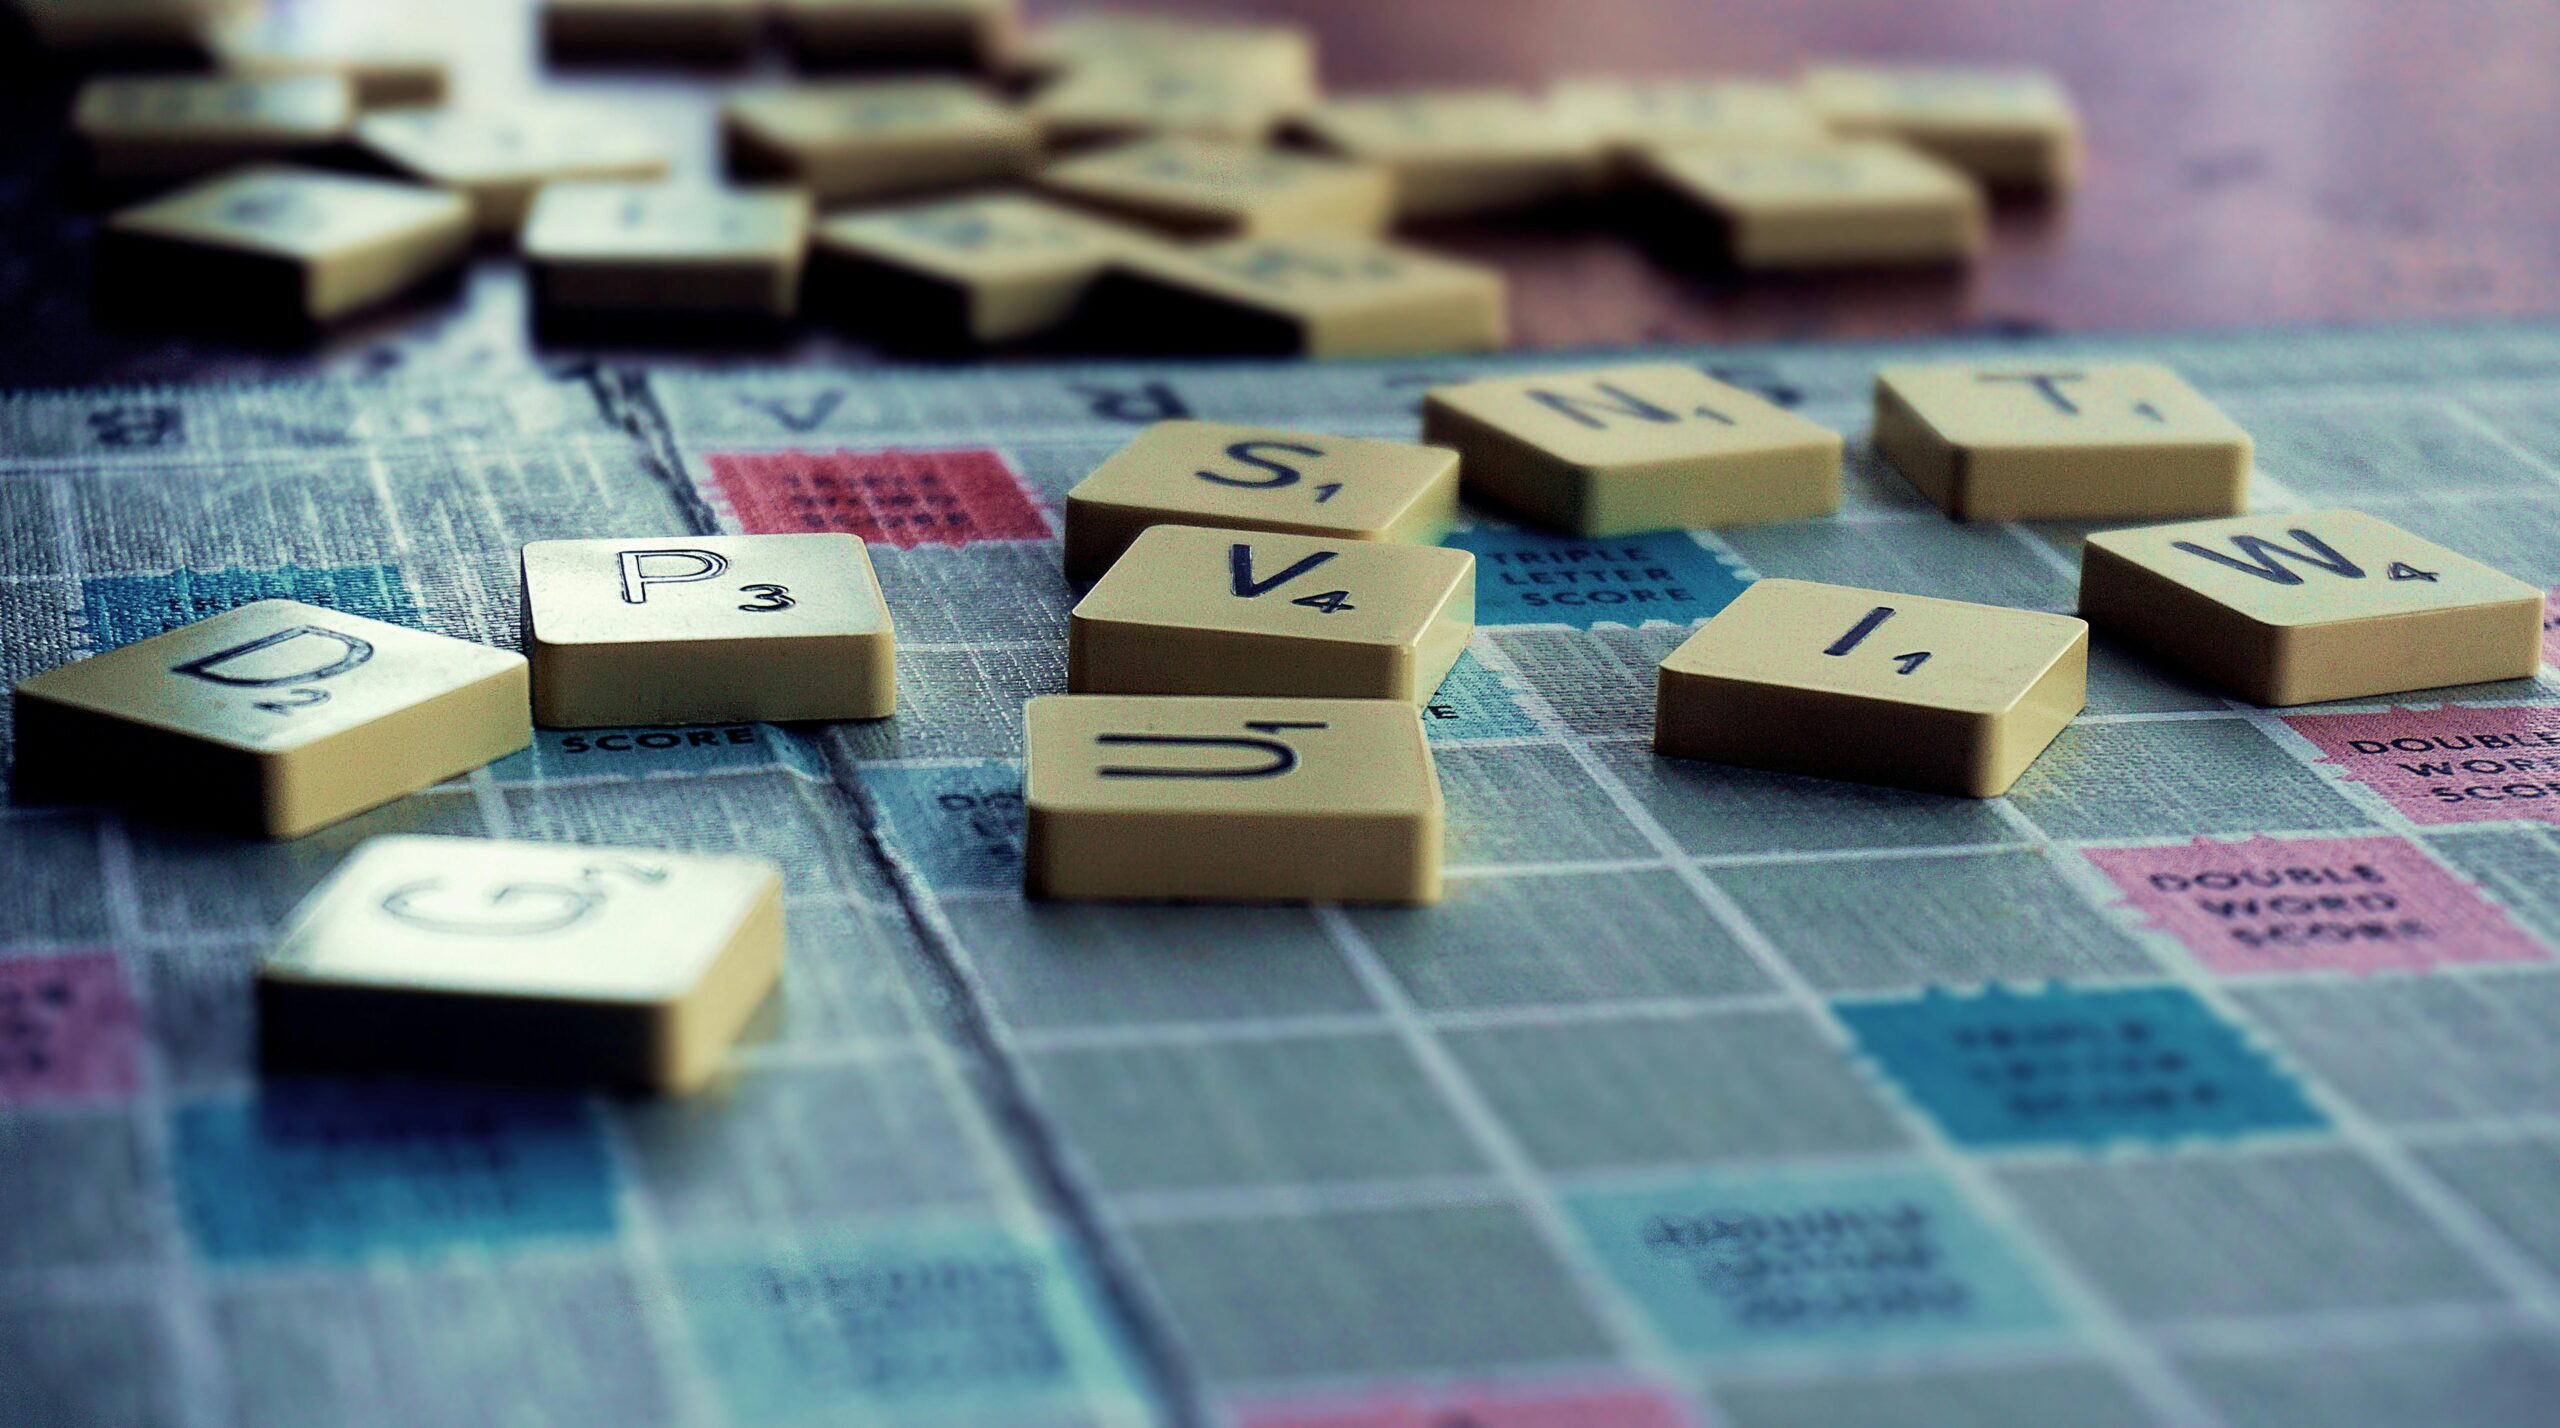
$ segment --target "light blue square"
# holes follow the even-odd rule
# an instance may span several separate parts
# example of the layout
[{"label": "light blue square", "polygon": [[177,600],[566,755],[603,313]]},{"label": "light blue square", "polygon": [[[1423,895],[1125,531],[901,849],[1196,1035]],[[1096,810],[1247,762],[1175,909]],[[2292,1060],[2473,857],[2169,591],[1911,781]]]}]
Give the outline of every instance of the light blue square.
[{"label": "light blue square", "polygon": [[952,1223],[826,1234],[755,1255],[698,1252],[678,1256],[674,1269],[678,1293],[699,1350],[732,1417],[742,1423],[1036,1422],[1095,1400],[1123,1400],[1133,1393],[1118,1335],[1098,1311],[1083,1270],[1052,1243],[1034,1241],[992,1224]]},{"label": "light blue square", "polygon": [[1675,1349],[1703,1357],[1728,1357],[1815,1349],[1940,1344],[2057,1329],[2065,1322],[2020,1252],[1944,1180],[1917,1167],[1731,1172],[1575,1194],[1566,1203],[1603,1269],[1636,1302]]},{"label": "light blue square", "polygon": [[1010,760],[980,760],[937,765],[868,765],[861,774],[897,854],[917,865],[928,884],[938,891],[1010,889],[1021,884],[1025,820],[1020,767]]},{"label": "light blue square", "polygon": [[1422,707],[1421,716],[1426,735],[1434,741],[1474,739],[1538,737],[1543,732],[1519,703],[1509,680],[1477,661],[1472,653],[1463,653],[1436,692]]}]

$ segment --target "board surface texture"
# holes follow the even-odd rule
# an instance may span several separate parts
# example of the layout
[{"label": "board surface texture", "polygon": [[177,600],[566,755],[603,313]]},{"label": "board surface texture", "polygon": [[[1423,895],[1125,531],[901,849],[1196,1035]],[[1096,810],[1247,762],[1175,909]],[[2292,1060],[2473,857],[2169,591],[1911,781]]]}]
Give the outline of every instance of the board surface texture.
[{"label": "board surface texture", "polygon": [[[2546,589],[2560,582],[2560,328],[2507,326],[2287,335],[1627,351],[1388,361],[841,370],[664,367],[0,395],[0,674],[10,680],[248,602],[282,598],[513,649],[524,541],[841,531],[865,540],[899,635],[897,715],[865,723],[537,730],[530,750],[286,845],[79,806],[0,805],[0,1354],[13,1422],[1232,1425],[1974,1423],[2541,1423],[2560,1390],[2560,682],[2538,679],[2275,711],[2233,703],[2092,636],[2086,711],[2000,800],[1956,799],[1656,757],[1648,747],[1655,663],[1757,576],[2068,612],[2083,525],[1951,521],[1872,452],[1869,386],[1884,365],[1954,361],[2160,361],[2254,436],[2257,510],[2358,509]],[[1065,689],[1064,493],[1145,424],[1170,417],[1411,441],[1428,384],[1677,360],[1848,435],[1840,515],[1714,532],[1559,538],[1472,520],[1448,542],[1476,554],[1476,633],[1422,718],[1446,794],[1445,895],[1429,909],[1025,904],[1020,747],[1024,699]],[[760,856],[782,867],[790,946],[782,988],[710,1091],[681,1102],[259,1074],[251,975],[289,909],[364,837],[454,834]]]}]

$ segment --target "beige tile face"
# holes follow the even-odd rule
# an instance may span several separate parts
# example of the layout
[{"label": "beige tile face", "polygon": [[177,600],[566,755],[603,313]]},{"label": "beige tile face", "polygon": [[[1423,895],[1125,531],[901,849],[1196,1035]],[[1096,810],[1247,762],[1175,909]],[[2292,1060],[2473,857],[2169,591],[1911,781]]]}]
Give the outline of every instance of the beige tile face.
[{"label": "beige tile face", "polygon": [[663,176],[669,167],[666,149],[651,135],[582,110],[519,108],[500,110],[399,109],[365,116],[356,127],[358,143],[392,167],[428,182],[460,191],[472,200],[481,232],[512,231],[521,223],[536,191],[546,183],[567,180],[644,180]]},{"label": "beige tile face", "polygon": [[369,839],[299,907],[263,967],[266,975],[416,990],[661,1004],[680,1000],[695,989],[756,904],[779,895],[779,870],[765,860],[651,850],[451,837],[397,836]]},{"label": "beige tile face", "polygon": [[537,301],[551,309],[578,312],[678,312],[696,315],[786,317],[795,311],[812,206],[807,194],[790,189],[717,189],[687,184],[578,183],[556,183],[542,189],[525,224],[521,245],[537,279]]},{"label": "beige tile face", "polygon": [[1970,364],[1882,368],[1877,381],[1947,439],[1972,449],[2209,445],[2246,449],[2247,433],[2170,370],[2153,364]]},{"label": "beige tile face", "polygon": [[755,640],[872,635],[888,630],[890,622],[865,545],[857,536],[770,534],[766,535],[539,541],[525,545],[523,557],[531,629],[545,642],[593,644]]},{"label": "beige tile face", "polygon": [[1651,159],[1654,175],[1670,190],[1716,216],[1726,227],[1732,258],[1742,266],[1800,266],[1899,261],[1945,261],[1972,257],[1983,242],[1984,202],[1978,189],[1962,174],[1899,144],[1846,140],[1789,147],[1694,147],[1658,150]]},{"label": "beige tile face", "polygon": [[1964,518],[2026,519],[2235,513],[2244,508],[2253,447],[2246,433],[2169,369],[2151,364],[1964,364],[1883,369],[1876,380],[1876,445],[1949,513]]},{"label": "beige tile face", "polygon": [[578,727],[765,719],[875,718],[892,712],[895,694],[893,626],[863,544],[851,535],[786,534],[533,542],[522,551],[528,648],[534,663],[535,715],[545,726]]},{"label": "beige tile face", "polygon": [[1459,458],[1446,449],[1370,439],[1193,421],[1155,423],[1068,492],[1066,562],[1071,580],[1096,579],[1145,528],[1163,524],[1186,524],[1426,545],[1436,543],[1455,522]]},{"label": "beige tile face", "polygon": [[2086,642],[2086,623],[2067,616],[1796,580],[1764,579],[1754,584],[1663,662],[1666,671],[1715,675],[1812,691],[1982,714],[2008,711],[2069,650]]},{"label": "beige tile face", "polygon": [[1438,782],[1413,704],[1392,701],[1070,695],[1035,698],[1026,704],[1027,890],[1035,896],[1198,900],[1428,902],[1438,898],[1442,812]]},{"label": "beige tile face", "polygon": [[453,186],[595,177],[645,177],[649,174],[598,173],[598,168],[664,170],[667,158],[659,144],[591,113],[551,108],[524,108],[500,110],[404,109],[366,116],[358,126],[358,139],[386,160],[420,177]]},{"label": "beige tile face", "polygon": [[540,261],[626,261],[638,259],[717,262],[795,262],[810,220],[807,197],[793,192],[761,189],[723,190],[683,184],[581,183],[555,184],[544,191],[528,224],[523,244],[528,258]]},{"label": "beige tile face", "polygon": [[1806,72],[1803,88],[1812,107],[1839,133],[1900,138],[1919,145],[1995,184],[2065,185],[2075,177],[2079,161],[2079,122],[2069,98],[2050,75],[2033,71],[1916,67],[1818,66]]},{"label": "beige tile face", "polygon": [[276,78],[184,77],[114,77],[92,80],[80,90],[72,126],[88,148],[94,173],[109,180],[156,178],[203,172],[252,158],[273,157],[334,142],[348,133],[356,114],[353,89],[345,78],[333,74]]},{"label": "beige tile face", "polygon": [[306,261],[322,261],[360,249],[383,245],[424,250],[452,259],[460,256],[468,235],[469,206],[455,194],[411,185],[269,166],[211,180],[162,199],[122,211],[108,221],[111,229],[215,248],[270,254]]},{"label": "beige tile face", "polygon": [[[1145,251],[1122,255],[1115,271],[1158,296],[1177,300],[1169,311],[1149,311],[1138,320],[1162,323],[1166,342],[1188,349],[1288,350],[1311,356],[1383,356],[1494,350],[1502,345],[1506,328],[1506,291],[1502,275],[1493,269],[1427,254],[1412,248],[1348,235],[1308,234],[1231,240],[1183,250]],[[1233,311],[1240,320],[1223,324],[1215,319],[1220,310]]]},{"label": "beige tile face", "polygon": [[1459,449],[1467,488],[1501,506],[1581,534],[1595,535],[1809,517],[1836,511],[1840,497],[1840,435],[1681,364],[1650,364],[1481,381],[1425,392],[1424,439]]},{"label": "beige tile face", "polygon": [[2085,542],[2081,607],[2092,622],[2241,696],[2261,703],[2291,704],[2530,676],[2539,669],[2540,593],[2528,584],[2357,511],[2276,513],[2094,533]]},{"label": "beige tile face", "polygon": [[296,837],[527,746],[526,661],[511,653],[293,601],[255,603],[22,681],[15,690],[21,785],[41,782],[51,795],[134,804],[191,821],[253,830],[272,837]]},{"label": "beige tile face", "polygon": [[239,78],[277,78],[304,75],[337,75],[349,81],[357,109],[442,104],[447,92],[451,62],[450,45],[407,15],[375,14],[348,8],[274,11],[214,26],[206,31],[205,45],[220,73]]},{"label": "beige tile face", "polygon": [[1310,100],[1316,93],[1317,52],[1312,33],[1302,26],[1108,11],[1068,15],[1042,26],[1026,45],[1026,58],[1035,69],[1064,70],[1115,63],[1218,74],[1236,85],[1287,100]]},{"label": "beige tile face", "polygon": [[536,1074],[605,1083],[687,1089],[707,1077],[744,1021],[777,981],[782,961],[781,878],[776,866],[759,859],[620,848],[440,837],[384,837],[367,841],[303,902],[260,970],[263,1036],[274,1053],[487,1075]]},{"label": "beige tile face", "polygon": [[2531,585],[2369,515],[2348,509],[2259,515],[2092,533],[2087,543],[2161,576],[2264,625],[2305,626],[2366,620],[2439,609],[2512,602],[2535,594]]},{"label": "beige tile face", "polygon": [[1161,60],[1123,56],[1081,64],[1033,98],[1030,108],[1051,142],[1066,144],[1156,135],[1183,136],[1238,143],[1260,143],[1303,104],[1301,98],[1246,71],[1233,70],[1213,57],[1195,62],[1187,56]]},{"label": "beige tile face", "polygon": [[1665,754],[1982,796],[2001,793],[2084,705],[2087,625],[2065,616],[1793,580],[1758,580],[1662,663],[1655,746]]},{"label": "beige tile face", "polygon": [[[813,284],[812,305],[847,304],[849,317],[874,325],[911,324],[895,336],[940,346],[962,340],[990,344],[1029,336],[1066,321],[1115,255],[1143,238],[1115,224],[1036,198],[999,194],[848,213],[821,221],[813,239],[818,260],[855,270],[851,278],[830,290]],[[884,278],[907,279],[945,297],[945,301],[912,303],[902,311],[884,300]]]},{"label": "beige tile face", "polygon": [[1180,234],[1375,233],[1385,226],[1392,197],[1388,173],[1375,167],[1245,145],[1193,139],[1158,138],[1066,160],[1044,170],[1040,181],[1051,193]]},{"label": "beige tile face", "polygon": [[92,47],[175,48],[194,43],[206,25],[239,21],[258,11],[260,0],[17,0],[15,9],[38,43],[49,48],[80,49]]},{"label": "beige tile face", "polygon": [[18,692],[246,751],[272,753],[304,747],[522,666],[520,655],[294,601],[257,602],[21,681]]},{"label": "beige tile face", "polygon": [[1474,631],[1474,557],[1455,549],[1165,524],[1145,531],[1074,609],[1070,630],[1069,688],[1079,693],[1288,695],[1428,701]]},{"label": "beige tile face", "polygon": [[814,239],[822,248],[852,253],[964,282],[1041,281],[1095,275],[1131,237],[1126,229],[1066,207],[1026,196],[995,194],[844,213],[820,222]]},{"label": "beige tile face", "polygon": [[1829,130],[1794,87],[1766,82],[1731,80],[1650,80],[1620,77],[1591,77],[1558,82],[1552,93],[1553,103],[1568,122],[1580,126],[1604,143],[1623,148],[1658,145],[1705,145],[1819,141],[1829,138]]},{"label": "beige tile face", "polygon": [[795,85],[752,91],[731,99],[722,112],[732,170],[748,177],[784,179],[810,188],[821,203],[1000,179],[1029,173],[1039,161],[1040,134],[1028,116],[968,83],[938,79]]},{"label": "beige tile face", "polygon": [[1302,124],[1320,144],[1343,155],[1383,165],[1395,175],[1398,219],[1447,218],[1489,213],[1571,197],[1595,189],[1605,172],[1600,139],[1541,98],[1505,91],[1423,91],[1406,94],[1329,101],[1308,114]]},{"label": "beige tile face", "polygon": [[74,128],[94,142],[109,143],[119,140],[272,139],[282,143],[324,143],[343,135],[354,118],[353,94],[345,81],[327,75],[270,79],[219,77],[113,77],[94,80],[82,88],[75,109]]}]

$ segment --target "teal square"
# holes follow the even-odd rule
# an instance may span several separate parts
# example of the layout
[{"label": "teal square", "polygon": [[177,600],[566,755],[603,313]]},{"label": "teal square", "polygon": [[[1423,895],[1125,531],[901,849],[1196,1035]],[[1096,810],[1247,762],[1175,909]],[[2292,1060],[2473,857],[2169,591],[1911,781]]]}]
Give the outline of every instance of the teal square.
[{"label": "teal square", "polygon": [[1524,530],[1481,528],[1455,533],[1443,543],[1476,554],[1477,624],[1481,626],[1544,624],[1589,628],[1603,622],[1633,626],[1656,620],[1685,624],[1714,614],[1741,592],[1748,580],[1686,531],[1669,531],[1607,537],[1569,537]]}]

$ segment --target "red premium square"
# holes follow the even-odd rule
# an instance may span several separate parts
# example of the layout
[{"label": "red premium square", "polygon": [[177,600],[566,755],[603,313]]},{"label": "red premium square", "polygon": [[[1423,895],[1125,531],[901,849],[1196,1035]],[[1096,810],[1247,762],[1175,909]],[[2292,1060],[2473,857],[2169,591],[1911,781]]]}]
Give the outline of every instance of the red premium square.
[{"label": "red premium square", "polygon": [[0,1104],[129,1096],[138,1089],[142,1025],[117,959],[108,952],[92,952],[67,955],[0,960]]},{"label": "red premium square", "polygon": [[937,451],[793,452],[710,455],[706,459],[716,500],[725,505],[742,533],[851,533],[871,542],[907,548],[925,544],[962,545],[983,540],[1038,540],[1050,538],[1050,528],[1021,482],[996,451],[980,448]]}]

